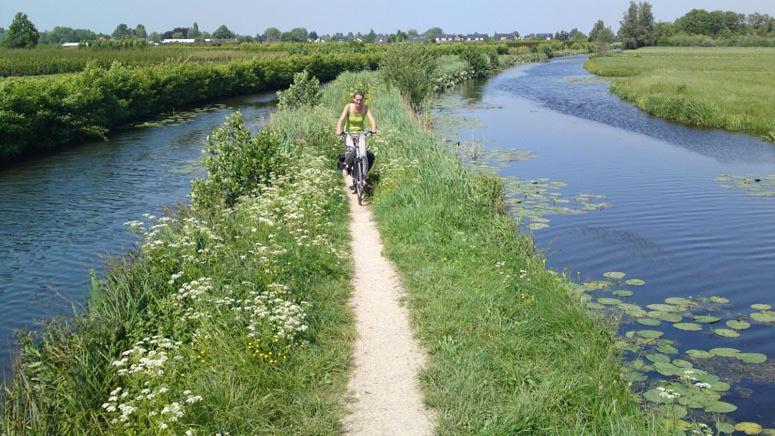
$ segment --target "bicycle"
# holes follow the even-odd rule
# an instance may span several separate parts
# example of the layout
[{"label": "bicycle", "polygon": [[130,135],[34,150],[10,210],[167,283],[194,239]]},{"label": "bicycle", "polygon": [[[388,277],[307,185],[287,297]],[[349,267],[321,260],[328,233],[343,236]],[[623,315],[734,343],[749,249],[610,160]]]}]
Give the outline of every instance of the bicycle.
[{"label": "bicycle", "polygon": [[356,154],[353,160],[351,173],[353,184],[357,197],[359,205],[362,205],[366,192],[366,177],[368,170],[368,155],[364,141],[362,148],[360,141],[361,136],[366,137],[372,136],[372,132],[352,132],[342,131],[342,138],[350,137],[355,148]]}]

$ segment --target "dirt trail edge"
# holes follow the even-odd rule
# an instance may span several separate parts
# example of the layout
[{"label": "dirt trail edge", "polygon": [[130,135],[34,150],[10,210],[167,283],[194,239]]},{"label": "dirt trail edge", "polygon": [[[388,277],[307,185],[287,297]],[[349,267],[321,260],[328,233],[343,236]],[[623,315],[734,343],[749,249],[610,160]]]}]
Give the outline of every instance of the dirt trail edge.
[{"label": "dirt trail edge", "polygon": [[352,247],[354,262],[354,291],[350,303],[355,313],[358,336],[354,354],[355,368],[348,385],[354,400],[350,405],[351,414],[344,418],[344,430],[346,434],[361,435],[429,435],[433,433],[433,412],[424,406],[418,379],[418,373],[425,363],[426,355],[414,337],[410,326],[408,310],[400,304],[403,291],[393,266],[382,254],[383,246],[369,207],[359,206],[355,195],[348,195],[350,200]]}]

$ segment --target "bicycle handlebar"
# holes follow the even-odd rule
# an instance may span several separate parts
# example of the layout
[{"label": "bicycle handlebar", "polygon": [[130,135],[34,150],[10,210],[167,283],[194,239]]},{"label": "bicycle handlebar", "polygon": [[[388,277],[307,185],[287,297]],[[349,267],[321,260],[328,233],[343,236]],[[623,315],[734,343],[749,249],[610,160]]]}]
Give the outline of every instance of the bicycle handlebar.
[{"label": "bicycle handlebar", "polygon": [[354,132],[342,131],[340,135],[341,136],[349,135],[352,136],[363,134],[367,136],[367,137],[376,134],[376,132],[367,131],[365,132]]}]

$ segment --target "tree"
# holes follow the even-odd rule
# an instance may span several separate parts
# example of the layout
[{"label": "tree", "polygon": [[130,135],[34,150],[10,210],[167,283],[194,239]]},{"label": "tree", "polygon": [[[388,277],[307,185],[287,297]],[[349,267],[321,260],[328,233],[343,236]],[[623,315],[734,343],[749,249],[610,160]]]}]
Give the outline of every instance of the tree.
[{"label": "tree", "polygon": [[221,25],[212,34],[214,38],[219,39],[234,39],[236,35],[231,31],[230,31],[226,25]]},{"label": "tree", "polygon": [[97,37],[96,33],[87,29],[74,29],[67,27],[56,26],[51,31],[43,33],[40,37],[39,43],[44,44],[60,44],[68,42],[75,43],[85,41],[95,40]]},{"label": "tree", "polygon": [[133,36],[136,38],[145,39],[147,38],[147,33],[145,28],[143,24],[138,24],[135,28],[133,32]]},{"label": "tree", "polygon": [[308,36],[308,40],[309,39],[314,41],[318,39],[319,37],[316,31],[311,31]]},{"label": "tree", "polygon": [[112,34],[112,39],[123,39],[128,38],[132,36],[132,32],[125,23],[120,23],[115,29]]},{"label": "tree", "polygon": [[610,27],[606,27],[603,20],[598,20],[595,24],[590,32],[589,37],[590,42],[612,43],[614,39],[614,34]]},{"label": "tree", "polygon": [[1,44],[5,36],[6,30],[4,28],[0,26],[0,44]]},{"label": "tree", "polygon": [[648,45],[653,45],[655,42],[655,35],[654,30],[655,24],[651,4],[647,2],[636,3],[631,1],[628,9],[625,13],[619,31],[619,37],[624,43],[626,49],[633,49]]},{"label": "tree", "polygon": [[149,40],[155,43],[160,43],[162,39],[162,35],[158,32],[152,32],[149,36]]},{"label": "tree", "polygon": [[374,30],[370,28],[370,32],[365,36],[364,41],[370,43],[374,43],[376,39],[377,36]]},{"label": "tree", "polygon": [[577,28],[573,28],[569,33],[570,37],[570,39],[575,40],[586,40],[588,39],[587,35],[586,35]]},{"label": "tree", "polygon": [[425,31],[423,35],[426,40],[431,41],[435,41],[435,39],[443,35],[444,33],[442,29],[438,27],[432,27]]},{"label": "tree", "polygon": [[198,39],[201,38],[201,33],[196,22],[195,21],[190,29],[189,27],[188,36],[190,38]]},{"label": "tree", "polygon": [[265,30],[263,37],[267,42],[273,42],[278,41],[280,40],[282,36],[282,32],[278,29],[274,27],[270,27]]},{"label": "tree", "polygon": [[36,46],[39,40],[39,33],[33,23],[28,19],[27,15],[19,12],[15,15],[14,19],[6,32],[2,43],[7,47],[12,48],[30,48]]}]

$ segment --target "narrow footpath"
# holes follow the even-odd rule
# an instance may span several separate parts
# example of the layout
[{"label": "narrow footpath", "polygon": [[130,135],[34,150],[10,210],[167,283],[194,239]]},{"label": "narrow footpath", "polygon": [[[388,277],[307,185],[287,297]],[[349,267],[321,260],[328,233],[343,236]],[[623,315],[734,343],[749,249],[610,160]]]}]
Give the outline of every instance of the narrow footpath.
[{"label": "narrow footpath", "polygon": [[425,352],[414,337],[410,326],[408,309],[401,304],[403,291],[393,266],[382,254],[383,246],[369,206],[358,206],[356,195],[350,194],[350,226],[354,262],[353,295],[350,303],[355,313],[358,336],[354,354],[355,368],[348,385],[353,401],[350,405],[350,414],[344,420],[344,430],[346,434],[359,435],[429,435],[433,433],[433,413],[424,406],[418,378],[418,374],[425,362]]}]

